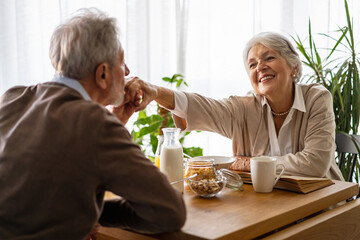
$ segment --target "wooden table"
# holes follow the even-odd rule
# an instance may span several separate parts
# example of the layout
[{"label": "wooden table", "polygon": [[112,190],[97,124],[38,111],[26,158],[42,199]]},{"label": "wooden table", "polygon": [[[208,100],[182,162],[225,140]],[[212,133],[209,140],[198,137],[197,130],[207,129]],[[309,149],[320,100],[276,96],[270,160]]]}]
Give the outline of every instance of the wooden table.
[{"label": "wooden table", "polygon": [[[340,239],[360,239],[360,199],[346,203],[343,201],[358,194],[358,185],[354,183],[335,181],[335,184],[308,194],[301,194],[275,189],[270,193],[255,193],[251,185],[244,184],[244,191],[235,191],[226,188],[219,196],[211,199],[200,198],[193,194],[189,188],[185,187],[184,198],[187,209],[187,221],[180,232],[147,236],[115,228],[101,228],[98,235],[99,240],[130,239],[134,240],[141,239],[245,239],[263,238],[270,239],[311,239],[311,235],[316,237],[312,239],[319,239],[319,231],[321,236],[328,236],[323,239],[338,239],[329,237],[328,233],[337,232],[342,235]],[[331,210],[327,208],[341,202],[344,204]],[[354,238],[346,238],[343,234],[347,231]],[[340,226],[342,231],[338,232]]]}]

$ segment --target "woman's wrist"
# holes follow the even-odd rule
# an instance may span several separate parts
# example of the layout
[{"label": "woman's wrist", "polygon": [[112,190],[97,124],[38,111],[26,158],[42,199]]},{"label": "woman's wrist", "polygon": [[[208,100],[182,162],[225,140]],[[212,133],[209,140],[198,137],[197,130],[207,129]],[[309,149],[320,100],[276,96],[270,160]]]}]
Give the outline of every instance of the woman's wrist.
[{"label": "woman's wrist", "polygon": [[162,106],[167,109],[172,110],[175,108],[174,92],[170,89],[158,86],[155,87],[156,91],[156,94],[155,101]]}]

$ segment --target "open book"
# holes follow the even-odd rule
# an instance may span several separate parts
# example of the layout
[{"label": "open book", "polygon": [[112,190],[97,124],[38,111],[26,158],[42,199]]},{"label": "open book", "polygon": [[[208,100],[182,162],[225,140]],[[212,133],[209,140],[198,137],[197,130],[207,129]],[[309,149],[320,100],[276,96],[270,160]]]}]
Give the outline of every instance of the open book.
[{"label": "open book", "polygon": [[[292,176],[287,176],[283,175],[279,180],[274,187],[275,188],[280,189],[287,190],[300,193],[308,193],[330,185],[334,184],[333,181],[327,178],[314,178],[310,177]],[[244,183],[252,183],[251,180],[251,172],[233,171],[240,175]]]}]

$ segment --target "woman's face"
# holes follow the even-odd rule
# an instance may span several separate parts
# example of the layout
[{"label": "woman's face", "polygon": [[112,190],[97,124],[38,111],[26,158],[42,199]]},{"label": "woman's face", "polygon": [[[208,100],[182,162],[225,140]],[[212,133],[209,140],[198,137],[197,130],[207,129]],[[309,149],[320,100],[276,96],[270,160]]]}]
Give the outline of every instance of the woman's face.
[{"label": "woman's face", "polygon": [[290,66],[286,59],[277,52],[260,44],[257,44],[251,48],[248,54],[247,65],[247,70],[254,90],[259,94],[264,95],[267,99],[271,99],[283,96],[287,93],[291,93],[293,84],[293,76],[296,72],[296,69]]}]

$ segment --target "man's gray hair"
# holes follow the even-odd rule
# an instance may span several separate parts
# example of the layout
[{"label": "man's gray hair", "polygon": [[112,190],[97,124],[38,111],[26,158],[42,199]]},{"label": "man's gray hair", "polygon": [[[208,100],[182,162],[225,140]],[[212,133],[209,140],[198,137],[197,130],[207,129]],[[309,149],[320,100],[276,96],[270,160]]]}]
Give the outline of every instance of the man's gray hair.
[{"label": "man's gray hair", "polygon": [[299,56],[295,49],[291,43],[287,38],[280,34],[272,32],[263,32],[256,35],[248,41],[244,50],[243,54],[243,58],[246,69],[248,69],[247,62],[249,52],[252,47],[258,44],[260,44],[277,52],[281,54],[281,56],[285,58],[291,67],[297,67],[297,72],[294,78],[295,82],[299,81],[302,74],[302,64]]},{"label": "man's gray hair", "polygon": [[57,27],[53,34],[51,39],[49,55],[53,66],[58,74],[75,79],[81,79],[95,73],[96,67],[102,62],[107,62],[111,69],[115,64],[117,55],[121,46],[118,37],[118,30],[115,18],[109,18],[106,14],[95,8],[88,9],[80,9],[74,17]]}]

